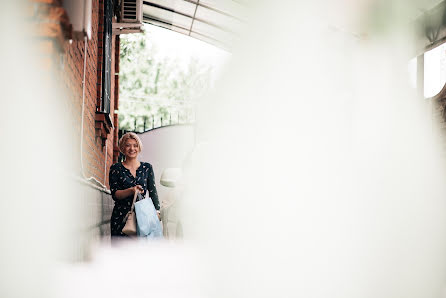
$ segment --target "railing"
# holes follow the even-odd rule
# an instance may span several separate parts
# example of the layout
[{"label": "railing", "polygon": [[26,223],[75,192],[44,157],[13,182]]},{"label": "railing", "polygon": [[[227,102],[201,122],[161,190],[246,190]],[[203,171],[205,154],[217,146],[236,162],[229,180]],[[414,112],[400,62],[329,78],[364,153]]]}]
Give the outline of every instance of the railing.
[{"label": "railing", "polygon": [[179,113],[172,115],[172,113],[168,113],[167,117],[157,116],[159,117],[153,116],[145,116],[147,115],[136,117],[134,118],[133,129],[126,129],[125,132],[129,132],[142,133],[155,129],[172,125],[191,124],[195,122],[195,113],[186,113],[182,115]]}]

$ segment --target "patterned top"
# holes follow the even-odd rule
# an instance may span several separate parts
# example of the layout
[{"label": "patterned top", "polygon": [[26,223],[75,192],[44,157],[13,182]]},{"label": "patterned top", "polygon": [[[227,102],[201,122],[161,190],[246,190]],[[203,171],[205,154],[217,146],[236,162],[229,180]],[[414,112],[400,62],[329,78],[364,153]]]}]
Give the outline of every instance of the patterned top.
[{"label": "patterned top", "polygon": [[118,199],[114,196],[117,190],[123,190],[137,185],[141,185],[144,191],[143,198],[147,190],[156,210],[160,210],[160,206],[155,184],[155,179],[153,169],[149,163],[141,162],[139,167],[136,171],[136,178],[131,174],[130,170],[120,163],[115,163],[110,167],[109,178],[110,188],[113,200],[116,202],[112,212],[111,221],[111,236],[127,236],[121,232],[123,227],[124,227],[125,223],[123,219],[130,209],[133,201],[133,195],[123,199]]}]

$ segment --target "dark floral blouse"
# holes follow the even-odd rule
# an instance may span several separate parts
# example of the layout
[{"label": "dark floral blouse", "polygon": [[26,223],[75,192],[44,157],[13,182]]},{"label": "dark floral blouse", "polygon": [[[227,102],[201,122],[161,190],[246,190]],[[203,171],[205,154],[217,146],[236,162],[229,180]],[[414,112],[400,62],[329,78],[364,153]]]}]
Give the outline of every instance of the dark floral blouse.
[{"label": "dark floral blouse", "polygon": [[147,190],[156,210],[160,209],[159,201],[155,184],[155,179],[153,169],[150,163],[140,162],[140,166],[136,171],[136,178],[131,174],[130,170],[123,166],[122,163],[115,163],[110,167],[109,180],[112,197],[115,203],[112,213],[110,225],[111,225],[111,236],[127,236],[121,232],[125,224],[126,223],[122,221],[130,209],[132,204],[133,196],[128,197],[124,199],[116,199],[115,194],[117,190],[123,190],[137,185],[141,185],[144,191],[144,197]]}]

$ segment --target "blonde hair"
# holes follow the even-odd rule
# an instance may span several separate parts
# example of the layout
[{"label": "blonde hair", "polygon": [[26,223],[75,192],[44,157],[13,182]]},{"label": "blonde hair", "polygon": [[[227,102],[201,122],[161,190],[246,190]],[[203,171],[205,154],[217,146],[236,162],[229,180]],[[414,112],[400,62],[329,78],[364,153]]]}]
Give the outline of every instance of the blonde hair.
[{"label": "blonde hair", "polygon": [[143,147],[142,143],[140,139],[136,134],[132,132],[128,132],[122,136],[118,143],[118,145],[120,152],[124,154],[125,145],[128,139],[132,139],[136,141],[138,145],[139,149],[139,153],[142,151]]}]

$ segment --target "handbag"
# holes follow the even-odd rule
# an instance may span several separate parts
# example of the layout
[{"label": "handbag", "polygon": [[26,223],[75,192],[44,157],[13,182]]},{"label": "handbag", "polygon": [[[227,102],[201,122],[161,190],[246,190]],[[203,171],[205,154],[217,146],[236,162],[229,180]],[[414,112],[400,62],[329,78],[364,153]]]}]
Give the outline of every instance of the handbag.
[{"label": "handbag", "polygon": [[136,217],[134,209],[136,199],[138,195],[138,192],[135,192],[132,204],[130,211],[126,214],[123,220],[124,223],[125,221],[125,225],[122,230],[123,233],[129,236],[136,236],[136,225],[137,227]]}]

